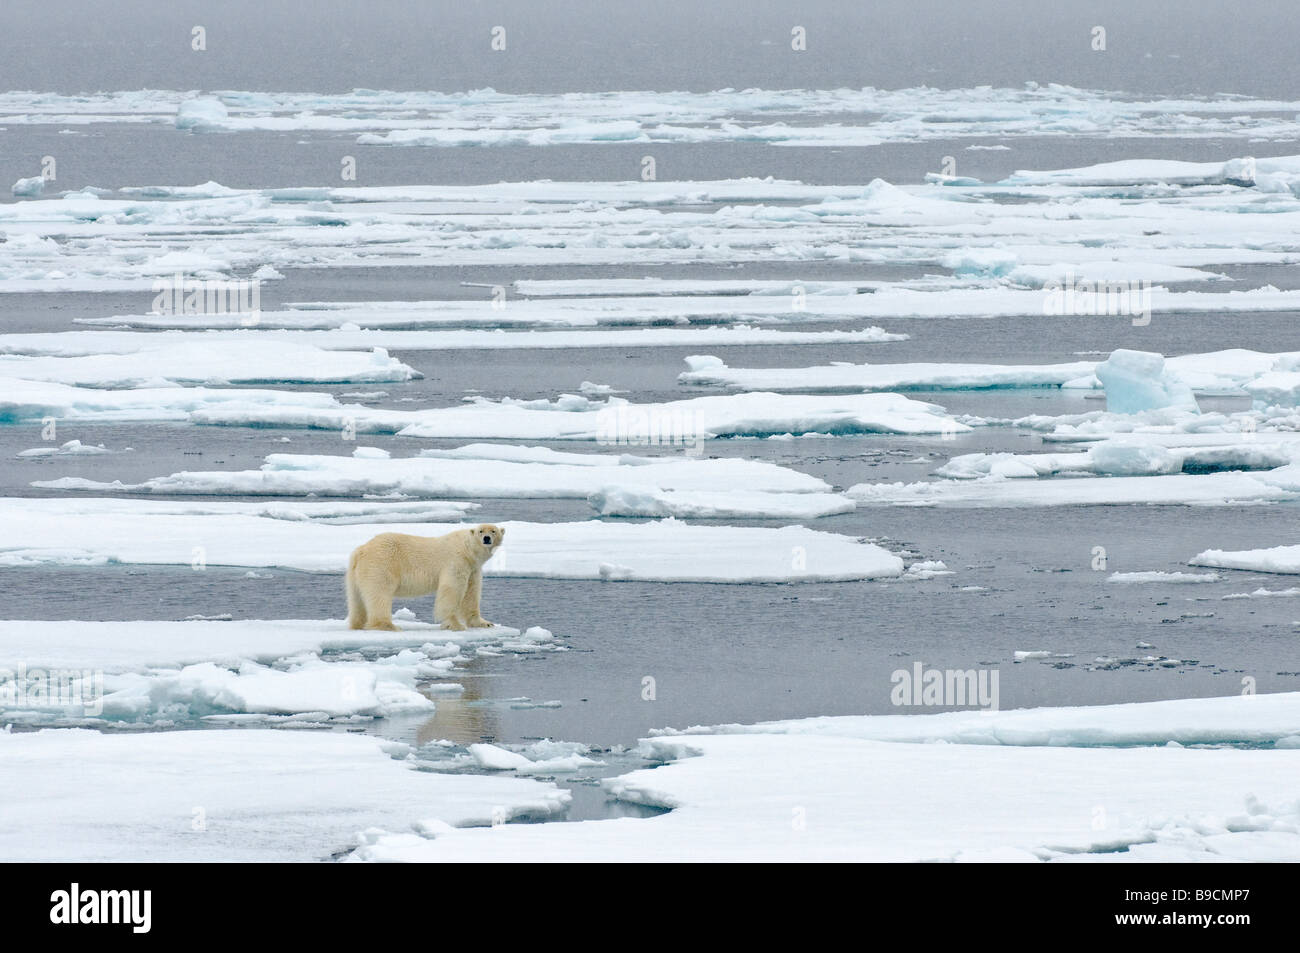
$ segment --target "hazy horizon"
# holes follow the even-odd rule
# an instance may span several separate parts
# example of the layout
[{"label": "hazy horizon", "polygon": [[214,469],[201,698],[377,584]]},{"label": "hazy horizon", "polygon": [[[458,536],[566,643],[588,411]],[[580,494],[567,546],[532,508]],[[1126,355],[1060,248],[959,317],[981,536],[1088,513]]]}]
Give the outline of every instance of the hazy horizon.
[{"label": "hazy horizon", "polygon": [[[1183,3],[1175,21],[1169,4],[1142,0],[1108,0],[1098,3],[886,0],[868,7],[825,1],[760,3],[720,0],[707,8],[677,0],[619,11],[591,0],[568,0],[541,5],[521,0],[445,3],[416,0],[390,0],[378,5],[329,0],[310,5],[286,0],[230,0],[218,10],[200,0],[144,3],[10,0],[6,28],[0,36],[0,90],[30,90],[71,94],[143,88],[337,92],[358,88],[453,91],[490,86],[504,92],[773,88],[1018,86],[1031,81],[1137,93],[1300,97],[1300,72],[1293,68],[1295,33],[1292,10],[1260,0],[1233,4]],[[507,49],[493,53],[488,36],[495,25],[506,27]],[[790,50],[790,30],[796,25],[807,29],[807,51]],[[195,25],[206,30],[207,49],[197,53],[189,45]],[[1106,51],[1091,49],[1093,26],[1106,28]]]}]

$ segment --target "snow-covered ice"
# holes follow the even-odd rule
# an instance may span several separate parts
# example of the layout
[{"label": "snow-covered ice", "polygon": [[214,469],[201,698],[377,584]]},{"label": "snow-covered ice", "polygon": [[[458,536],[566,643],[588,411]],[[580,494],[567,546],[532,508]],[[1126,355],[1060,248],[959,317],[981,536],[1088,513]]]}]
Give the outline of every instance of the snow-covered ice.
[{"label": "snow-covered ice", "polygon": [[[544,578],[738,583],[860,580],[902,575],[903,560],[877,546],[850,537],[793,526],[779,528],[694,525],[672,519],[648,522],[602,521],[539,523],[504,521],[509,540],[483,569],[487,576]],[[204,512],[204,504],[153,500],[67,499],[0,499],[0,565],[94,565],[106,562],[190,566],[200,559],[206,566],[279,567],[321,572],[342,572],[349,552],[378,533],[393,530],[391,523],[327,525],[320,522]],[[405,528],[415,535],[438,535],[454,530],[457,525],[422,523]]]},{"label": "snow-covered ice", "polygon": [[[353,90],[348,92],[212,90],[203,94],[179,90],[104,91],[78,96],[48,92],[16,91],[0,94],[0,121],[6,124],[76,126],[94,123],[166,124],[193,131],[319,131],[357,134],[361,143],[455,147],[624,142],[766,142],[778,145],[854,146],[988,136],[993,123],[1000,138],[1051,136],[1102,139],[1114,137],[1214,138],[1219,137],[1294,138],[1298,102],[1226,95],[1188,98],[1123,95],[1064,84],[1031,82],[1018,86],[791,89],[518,93],[485,88],[454,91]],[[1217,164],[1181,164],[1208,167],[1204,176],[1141,159],[1124,172],[1093,173],[1093,181],[1206,181]],[[799,124],[772,120],[787,115],[800,115]]]},{"label": "snow-covered ice", "polygon": [[1286,545],[1243,551],[1205,550],[1189,560],[1190,565],[1283,574],[1300,574],[1300,545]]},{"label": "snow-covered ice", "polygon": [[936,363],[870,364],[835,363],[825,366],[798,368],[731,368],[718,358],[701,355],[687,358],[689,369],[678,376],[686,384],[720,385],[735,389],[806,393],[1037,387],[1058,387],[1094,373],[1096,362],[1075,362],[1053,365],[1009,365]]},{"label": "snow-covered ice", "polygon": [[[288,268],[443,266],[640,265],[655,263],[848,262],[936,265],[951,273],[899,285],[864,282],[857,293],[732,293],[577,299],[507,299],[504,308],[493,308],[487,288],[479,301],[350,304],[334,314],[299,308],[261,315],[260,327],[485,327],[848,320],[861,318],[1115,315],[1114,281],[1138,289],[1142,313],[1294,310],[1299,293],[1266,286],[1223,291],[1170,290],[1174,281],[1226,282],[1223,265],[1289,263],[1296,254],[1293,156],[1256,161],[1254,184],[1084,186],[1056,183],[894,185],[882,181],[829,187],[769,179],[680,182],[533,182],[462,186],[230,189],[215,183],[152,186],[34,198],[0,207],[7,256],[0,268],[0,291],[151,290],[158,279],[174,276],[231,279],[260,274],[271,280]],[[158,327],[241,327],[241,315],[162,315],[90,321]],[[949,136],[956,124],[947,121],[931,124]]]},{"label": "snow-covered ice", "polygon": [[404,747],[378,738],[343,733],[258,730],[103,734],[93,731],[60,729],[23,733],[0,733],[0,797],[5,802],[6,822],[0,829],[0,854],[11,861],[70,862],[248,862],[323,861],[365,842],[372,827],[398,831],[488,824],[520,816],[547,817],[563,811],[571,796],[551,783],[507,776],[453,775],[415,770]]},{"label": "snow-covered ice", "polygon": [[803,519],[851,511],[855,505],[815,477],[767,462],[740,458],[640,457],[631,455],[565,453],[539,447],[476,444],[450,450],[427,451],[416,457],[395,459],[375,448],[358,447],[352,456],[273,454],[259,470],[182,472],[133,484],[76,477],[32,481],[42,489],[207,496],[258,495],[299,497],[502,498],[588,499],[601,515]]},{"label": "snow-covered ice", "polygon": [[73,439],[55,446],[29,448],[18,452],[17,456],[23,458],[40,458],[52,456],[83,456],[113,453],[102,444],[98,445],[82,444],[80,440]]},{"label": "snow-covered ice", "polygon": [[[434,702],[416,689],[419,679],[448,676],[464,663],[480,655],[527,654],[561,649],[549,631],[536,626],[526,632],[505,626],[454,632],[409,617],[409,610],[398,610],[401,632],[353,631],[337,620],[76,622],[0,621],[0,717],[11,723],[44,724],[120,723],[170,725],[243,716],[302,723],[382,717],[433,711]],[[45,688],[47,673],[58,673],[58,692]]]},{"label": "snow-covered ice", "polygon": [[[1300,755],[1288,742],[1300,734],[1300,695],[1282,694],[1080,708],[962,712],[923,716],[859,716],[712,728],[645,739],[641,753],[668,763],[604,781],[607,790],[618,799],[671,809],[658,817],[502,828],[490,838],[472,831],[443,831],[433,835],[374,834],[349,860],[815,860],[946,861],[1011,860],[1262,860],[1300,857],[1295,788],[1300,781]],[[1252,742],[1275,750],[1187,747],[1183,745]]]},{"label": "snow-covered ice", "polygon": [[258,396],[258,403],[216,400],[188,415],[197,424],[234,426],[267,425],[342,430],[350,427],[357,433],[389,433],[425,439],[563,440],[595,441],[604,446],[634,449],[650,445],[691,447],[711,438],[795,433],[860,434],[864,433],[935,434],[964,432],[970,428],[945,414],[940,406],[892,394],[827,396],[754,393],[700,397],[655,403],[634,403],[621,398],[595,400],[577,395],[562,395],[554,401],[472,398],[460,406],[411,411],[390,410],[340,404],[321,394],[283,393],[273,401]]},{"label": "snow-covered ice", "polygon": [[1156,505],[1219,505],[1300,500],[1300,484],[1294,472],[1283,475],[1290,467],[1263,473],[1226,472],[1202,474],[1039,480],[1006,478],[1014,476],[1034,477],[1033,470],[1023,473],[994,472],[990,477],[977,480],[949,480],[909,483],[864,483],[851,486],[845,493],[860,505],[988,507],[1022,507],[1143,504]]},{"label": "snow-covered ice", "polygon": [[467,447],[404,458],[371,457],[362,446],[352,456],[271,454],[259,470],[227,471],[185,471],[135,484],[69,479],[39,482],[45,488],[202,495],[349,496],[399,495],[426,498],[583,498],[607,487],[673,490],[719,490],[738,485],[757,492],[802,494],[826,492],[830,486],[816,477],[763,461],[738,458],[698,458],[681,455],[653,458],[614,454],[555,454],[559,462],[501,459],[512,448],[522,455],[547,448],[505,447],[500,454],[484,448],[482,458]]},{"label": "snow-covered ice", "polygon": [[608,486],[592,494],[587,499],[601,516],[638,517],[670,517],[704,519],[811,519],[850,512],[855,509],[855,502],[841,494],[826,492],[798,493],[778,493],[744,490],[728,490],[678,491],[628,486]]},{"label": "snow-covered ice", "polygon": [[1111,413],[1136,413],[1146,410],[1168,408],[1196,411],[1191,392],[1218,395],[1250,395],[1273,404],[1294,405],[1294,367],[1300,366],[1300,352],[1265,353],[1238,348],[1220,351],[1187,354],[1169,358],[1145,352],[1117,350],[1105,361],[1083,361],[1049,365],[932,363],[891,363],[857,364],[842,362],[812,367],[734,368],[710,354],[687,357],[688,370],[678,376],[682,383],[725,386],[733,389],[807,393],[894,390],[984,389],[1050,387],[1074,389],[1105,389]]},{"label": "snow-covered ice", "polygon": [[74,356],[32,356],[0,353],[0,377],[106,388],[157,386],[168,383],[348,383],[407,381],[419,376],[418,372],[389,355],[385,349],[377,347],[368,352],[348,350],[330,350],[283,340],[232,340],[206,335],[164,341],[152,335],[136,334],[134,351],[111,353],[84,353]]},{"label": "snow-covered ice", "polygon": [[[218,346],[217,355],[242,348],[278,375],[301,360],[318,361],[308,348],[336,351],[402,350],[523,349],[734,346],[812,344],[881,343],[904,340],[909,336],[871,327],[859,330],[804,331],[736,325],[657,328],[603,328],[579,330],[503,330],[500,324],[484,320],[485,327],[445,330],[418,330],[361,327],[345,320],[327,329],[247,329],[238,327],[238,316],[186,316],[187,327],[199,321],[217,328],[194,331],[158,330],[148,336],[125,330],[86,330],[62,332],[0,334],[0,354],[57,357],[132,354],[170,344],[177,347],[157,356],[166,361],[166,374],[187,373],[231,380],[247,380],[241,360],[198,366],[180,345]],[[102,322],[151,331],[152,316],[117,316]],[[259,325],[276,323],[284,314],[283,324],[306,312],[266,312]],[[171,368],[171,358],[182,358],[179,368]],[[270,364],[281,353],[287,355],[283,363]],[[336,368],[348,358],[334,359]],[[233,374],[222,374],[223,368],[233,368]]]},{"label": "snow-covered ice", "polygon": [[1217,573],[1198,573],[1151,571],[1137,571],[1135,572],[1113,572],[1106,579],[1106,583],[1131,584],[1167,583],[1178,584],[1198,584],[1218,582],[1222,577]]}]

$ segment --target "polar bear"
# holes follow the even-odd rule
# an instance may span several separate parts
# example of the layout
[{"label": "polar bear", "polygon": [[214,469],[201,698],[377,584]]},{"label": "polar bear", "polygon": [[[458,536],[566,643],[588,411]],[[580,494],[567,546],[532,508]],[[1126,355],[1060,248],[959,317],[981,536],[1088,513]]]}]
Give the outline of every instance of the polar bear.
[{"label": "polar bear", "polygon": [[445,628],[456,631],[493,625],[480,615],[482,567],[502,543],[505,527],[483,524],[472,528],[460,529],[439,537],[425,537],[396,533],[382,533],[351,552],[346,577],[349,628],[398,630],[392,621],[392,598],[436,594],[434,620]]}]

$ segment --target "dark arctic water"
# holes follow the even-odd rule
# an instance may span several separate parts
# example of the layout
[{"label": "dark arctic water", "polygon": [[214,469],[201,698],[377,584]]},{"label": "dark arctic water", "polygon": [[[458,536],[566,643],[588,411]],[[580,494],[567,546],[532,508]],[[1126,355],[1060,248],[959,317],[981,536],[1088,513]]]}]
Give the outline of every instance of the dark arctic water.
[{"label": "dark arctic water", "polygon": [[[1279,98],[1300,97],[1300,78],[1293,68],[1295,23],[1289,5],[1262,0],[1187,0],[1174,6],[1159,0],[885,0],[860,5],[827,0],[717,0],[706,5],[684,0],[622,5],[590,0],[389,0],[379,5],[340,0],[304,4],[296,0],[189,0],[7,0],[5,30],[0,35],[0,87],[77,93],[105,89],[220,89],[337,92],[355,88],[456,91],[489,86],[509,92],[777,88],[1017,86],[1027,81],[1166,95],[1232,93]],[[791,29],[798,24],[807,30],[807,52],[790,50]],[[491,52],[489,30],[506,27],[507,50]],[[190,48],[195,26],[207,30],[206,50]],[[1092,30],[1106,29],[1106,51],[1092,49]]]},{"label": "dark arctic water", "polygon": [[[1107,585],[1108,571],[1181,570],[1196,552],[1295,543],[1296,505],[1227,508],[1117,506],[1011,510],[868,509],[816,522],[817,528],[871,538],[914,559],[942,559],[956,574],[921,582],[727,586],[492,579],[484,591],[487,616],[512,625],[549,627],[568,651],[475,660],[455,676],[463,694],[438,694],[434,716],[378,722],[366,729],[404,740],[519,743],[542,737],[626,747],[654,728],[836,714],[892,713],[890,673],[918,662],[942,668],[997,667],[1002,708],[1234,694],[1249,675],[1263,692],[1300,689],[1299,599],[1222,597],[1290,584],[1283,578],[1229,571],[1213,584]],[[612,13],[605,5],[499,3],[386,3],[383,16],[336,1],[316,6],[308,27],[299,4],[243,0],[212,9],[196,3],[50,5],[11,0],[0,42],[0,88],[74,92],[140,88],[302,90],[495,88],[515,91],[996,84],[1054,81],[1148,95],[1240,94],[1300,97],[1289,9],[1272,3],[1190,4],[1172,29],[1168,4],[1124,1],[1089,5],[898,0],[851,9],[832,3],[713,4],[708,21],[680,2]],[[233,188],[337,184],[340,154],[358,155],[358,185],[634,178],[644,145],[387,150],[324,132],[195,136],[158,126],[11,128],[0,133],[0,185],[29,174],[40,155],[58,156],[60,189],[218,181]],[[712,348],[732,366],[795,366],[835,360],[1054,362],[1124,346],[1175,354],[1239,346],[1271,351],[1300,349],[1297,314],[1157,315],[1146,328],[1108,318],[878,321],[911,340],[884,345]],[[1209,160],[1300,152],[1293,141],[1011,139],[1008,151],[970,151],[979,140],[825,149],[738,143],[654,146],[661,179],[712,179],[769,175],[815,183],[917,182],[952,154],[960,172],[992,182],[1019,168],[1053,168],[1140,157]],[[115,567],[0,569],[0,616],[39,619],[176,619],[197,614],[255,618],[335,618],[343,614],[339,576],[273,570],[250,579],[241,568]],[[41,443],[37,427],[0,427],[0,496],[49,495],[29,483],[65,475],[132,482],[185,469],[253,469],[268,452],[340,452],[336,433],[134,424],[61,427],[60,435],[122,451],[99,458],[16,459],[15,453]],[[411,384],[312,389],[382,390],[429,405],[453,404],[468,392],[531,398],[575,390],[584,379],[613,385],[644,401],[691,395],[675,381],[691,348],[398,353],[427,376]],[[461,283],[584,277],[912,278],[922,272],[899,266],[775,262],[733,266],[520,267],[294,270],[264,288],[266,308],[288,301],[455,298],[483,294]],[[713,442],[709,454],[758,456],[816,474],[841,487],[866,480],[919,480],[954,453],[1034,449],[1036,437],[991,427],[958,437]],[[140,294],[0,295],[0,326],[7,331],[72,330],[74,319],[148,310]],[[1045,391],[917,394],[958,412],[1000,418],[1097,409],[1084,395]],[[592,515],[583,501],[484,501],[483,519],[568,520]],[[1221,268],[1243,287],[1297,287],[1295,268]],[[494,58],[471,41],[498,21],[511,24],[513,53]],[[809,25],[811,54],[793,60],[782,47],[791,22]],[[606,815],[603,799],[580,784],[571,818]],[[435,444],[377,435],[362,441],[404,455]],[[1095,23],[1107,24],[1111,49],[1094,55],[1083,38]],[[209,28],[210,50],[195,55],[187,40],[192,24]],[[1053,658],[1016,663],[1015,651],[1051,651]],[[1108,551],[1106,572],[1091,568],[1094,546]],[[644,677],[655,678],[655,701],[642,699]],[[432,601],[410,603],[425,618]]]},{"label": "dark arctic water", "polygon": [[[1222,596],[1287,586],[1283,578],[1228,571],[1217,584],[1105,584],[1109,571],[1187,570],[1186,561],[1202,549],[1278,545],[1294,541],[1296,508],[1275,505],[1231,508],[1128,506],[1003,510],[869,509],[816,521],[816,528],[873,539],[911,559],[942,559],[955,574],[921,582],[772,585],[717,585],[491,579],[485,590],[485,614],[514,626],[545,625],[569,651],[477,660],[453,679],[466,687],[460,699],[440,695],[434,717],[375,725],[381,733],[413,741],[518,742],[545,736],[603,746],[631,743],[653,728],[835,714],[892,712],[889,674],[916,661],[944,668],[998,667],[1002,707],[1085,704],[1233,693],[1247,674],[1265,691],[1300,688],[1294,630],[1300,602],[1289,598],[1228,599]],[[339,618],[343,606],[339,576],[278,570],[249,579],[243,569],[109,566],[77,569],[4,569],[7,612],[34,618],[127,619],[229,614],[237,618]],[[29,483],[64,475],[133,482],[181,469],[254,469],[269,452],[339,453],[339,435],[324,431],[119,424],[63,427],[58,438],[100,443],[118,452],[101,457],[16,459],[16,452],[41,442],[35,425],[0,429],[0,489],[6,495],[49,495]],[[406,352],[400,357],[428,374],[425,380],[382,387],[394,397],[419,393],[422,402],[452,402],[470,387],[495,395],[550,395],[589,378],[629,387],[643,400],[681,397],[678,356],[659,349],[593,349],[545,353],[489,352],[499,377],[486,389],[482,379],[451,373],[432,352]],[[767,458],[844,486],[863,481],[919,480],[954,454],[986,450],[1032,450],[1038,438],[1005,428],[983,428],[956,438],[871,436],[787,441],[729,440],[710,442],[708,455]],[[952,409],[995,416],[1077,412],[1098,406],[1081,395],[1046,390],[919,393]],[[479,500],[483,520],[572,520],[592,516],[585,501]],[[728,362],[811,363],[834,355],[739,348],[722,350]],[[368,434],[359,441],[404,456],[447,442]],[[940,333],[922,351],[933,359],[975,358]],[[1015,651],[1045,651],[1060,657],[1016,663]],[[1068,359],[1069,336],[1040,359]],[[1096,545],[1108,552],[1106,572],[1090,566]],[[656,700],[641,699],[642,678],[656,679]],[[432,598],[409,601],[422,618],[432,614]],[[1147,655],[1179,660],[1172,666],[1139,662]],[[907,326],[918,331],[940,322],[915,321]]]}]

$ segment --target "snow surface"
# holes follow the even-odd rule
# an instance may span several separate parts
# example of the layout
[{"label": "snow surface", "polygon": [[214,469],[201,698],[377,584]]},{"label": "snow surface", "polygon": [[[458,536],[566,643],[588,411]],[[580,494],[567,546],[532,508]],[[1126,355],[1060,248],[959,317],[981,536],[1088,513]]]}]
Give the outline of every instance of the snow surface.
[{"label": "snow surface", "polygon": [[[593,521],[547,524],[506,521],[508,540],[483,570],[489,576],[541,578],[743,583],[754,582],[849,581],[902,575],[903,560],[874,545],[850,537],[793,526],[778,528],[691,525],[672,519],[641,523]],[[0,499],[0,565],[95,565],[107,562],[190,566],[201,558],[206,566],[278,567],[342,573],[350,550],[393,526],[384,523],[334,525],[239,514],[213,515],[209,505],[170,501],[73,498],[69,499]],[[416,535],[442,535],[459,525],[422,523],[404,529]]]},{"label": "snow surface", "polygon": [[894,394],[823,396],[756,394],[713,396],[657,403],[635,404],[614,396],[601,401],[578,395],[562,395],[554,401],[472,398],[461,406],[418,410],[391,410],[340,402],[330,394],[300,391],[197,387],[144,387],[128,390],[107,390],[9,378],[0,391],[0,423],[32,422],[48,417],[77,421],[184,420],[205,425],[305,427],[362,433],[391,433],[422,438],[599,441],[610,446],[637,447],[655,444],[689,447],[712,437],[751,436],[792,433],[954,433],[970,429],[946,415],[941,407]]},{"label": "snow surface", "polygon": [[[1300,694],[1284,694],[1078,708],[830,718],[715,728],[645,739],[641,753],[668,763],[603,782],[615,798],[672,810],[657,817],[500,828],[489,837],[477,832],[444,830],[428,836],[373,832],[349,860],[430,861],[476,860],[663,861],[755,860],[1002,861],[1260,860],[1300,858],[1300,804],[1294,798],[1300,778],[1300,754],[1288,742],[1300,734]],[[1188,744],[1246,741],[1273,746],[1274,750],[1184,747]]]},{"label": "snow surface", "polygon": [[[1078,138],[1186,138],[1241,137],[1295,139],[1298,102],[1224,95],[1192,98],[1152,98],[1050,83],[1029,82],[1021,86],[944,89],[925,86],[890,89],[873,88],[511,93],[488,88],[462,91],[399,91],[358,89],[346,92],[216,90],[202,93],[174,90],[105,91],[74,96],[47,92],[17,91],[0,94],[0,121],[6,124],[75,126],[93,123],[162,123],[193,131],[319,131],[357,134],[360,142],[398,146],[470,147],[509,144],[551,145],[578,142],[766,142],[771,144],[855,146],[989,136],[992,124],[999,138],[1066,136]],[[1107,181],[1129,181],[1158,169],[1157,181],[1198,180],[1184,169],[1141,160],[1125,176],[1113,171]],[[772,116],[800,115],[797,125],[773,120]]]},{"label": "snow surface", "polygon": [[[411,302],[296,303],[280,311],[262,310],[257,327],[282,330],[540,329],[629,328],[653,324],[700,325],[788,325],[806,323],[1029,316],[1058,321],[1070,317],[1047,311],[1049,299],[1041,288],[989,287],[990,278],[976,283],[961,277],[930,281],[925,289],[893,286],[868,293],[848,295],[809,295],[800,304],[791,296],[766,294],[512,300],[500,311],[490,308],[487,300],[435,300]],[[1290,311],[1300,307],[1300,291],[1267,287],[1216,292],[1171,290],[1158,286],[1148,289],[1151,314]],[[245,329],[246,317],[236,314],[126,315],[74,319],[75,323],[92,327],[155,329]],[[1196,259],[1229,260],[1225,263],[1281,262],[1282,252],[1246,252],[1236,247],[1213,254],[1203,250]],[[1078,291],[1078,314],[1107,315],[1105,293]],[[512,264],[551,263],[542,251],[497,252]],[[579,259],[608,259],[617,264],[642,264],[641,255],[575,254]],[[479,265],[494,263],[486,251],[475,257],[463,252],[446,256]],[[1074,246],[1068,250],[1048,246],[1052,259],[1088,253]],[[696,256],[659,254],[651,259],[712,260],[701,254]],[[752,261],[757,257],[734,251],[721,261]],[[117,287],[100,279],[84,290],[109,290]],[[0,291],[24,289],[0,276]],[[923,252],[917,250],[903,260],[923,264]],[[868,329],[870,340],[891,340],[880,332]],[[860,253],[852,259],[886,260]],[[291,261],[283,264],[306,268],[311,263]],[[1058,272],[1054,265],[1047,274],[1048,281]],[[476,341],[471,335],[448,340]],[[406,262],[379,260],[394,267]],[[1115,320],[1129,322],[1129,316],[1120,315]],[[590,336],[595,347],[602,339]]]},{"label": "snow surface", "polygon": [[[130,724],[168,727],[198,721],[256,721],[311,725],[331,721],[351,722],[434,710],[434,702],[416,689],[419,679],[446,677],[472,658],[563,650],[546,628],[534,627],[525,632],[504,626],[454,632],[416,621],[408,609],[398,609],[402,632],[352,631],[341,621],[312,621],[54,622],[0,621],[0,718],[13,724],[62,725]],[[45,672],[59,672],[62,691],[57,697],[38,693]],[[454,683],[441,685],[442,690],[459,690]]]},{"label": "snow surface", "polygon": [[972,389],[1018,387],[1058,387],[1095,372],[1096,362],[1076,362],[1053,365],[1005,365],[941,363],[869,364],[835,363],[827,366],[800,368],[730,368],[719,359],[709,356],[687,357],[689,369],[677,378],[684,383],[720,385],[735,389],[813,393],[900,390]]},{"label": "snow surface", "polygon": [[81,456],[107,454],[113,452],[102,445],[88,445],[74,439],[65,442],[57,446],[37,447],[17,452],[16,456],[24,458],[30,458],[54,456]]},{"label": "snow surface", "polygon": [[[406,458],[371,457],[358,447],[353,456],[271,454],[259,470],[229,471],[186,471],[136,484],[109,483],[79,479],[40,481],[39,486],[50,488],[203,495],[350,496],[397,494],[427,498],[452,497],[499,498],[583,498],[606,487],[716,491],[739,485],[758,492],[819,493],[829,490],[829,485],[815,477],[768,462],[738,458],[693,458],[682,455],[649,459],[608,454],[600,466],[596,454],[566,454],[564,463],[501,459],[505,452],[482,451],[486,457],[468,456],[467,448]],[[518,448],[521,454],[541,448]]]},{"label": "snow surface", "polygon": [[[357,302],[332,314],[300,309],[262,315],[261,327],[436,327],[584,326],[678,322],[800,322],[870,318],[1110,314],[1114,296],[1094,282],[1130,282],[1153,313],[1294,310],[1300,293],[1267,287],[1229,291],[1173,291],[1154,283],[1227,281],[1214,266],[1290,262],[1295,258],[1296,159],[1256,160],[1252,187],[1229,183],[1185,187],[1162,182],[1108,186],[1018,183],[895,186],[881,181],[830,187],[763,179],[686,182],[535,182],[458,186],[232,189],[213,183],[91,190],[0,205],[7,257],[0,265],[0,291],[150,290],[159,278],[276,278],[287,268],[594,265],[836,261],[940,266],[948,272],[901,287],[864,284],[867,293],[653,295],[615,300],[508,300],[494,309],[487,288],[479,301],[411,302],[404,309]],[[242,327],[240,315],[161,315],[129,319],[156,327]],[[958,126],[947,112],[941,124],[915,120],[918,129],[950,137]],[[1053,308],[1046,287],[1069,283],[1069,308]]]},{"label": "snow surface", "polygon": [[461,406],[412,411],[390,410],[338,404],[326,395],[299,392],[257,402],[215,401],[189,415],[192,423],[231,426],[269,425],[341,430],[351,425],[357,433],[388,433],[428,439],[565,440],[596,441],[604,445],[635,448],[650,445],[691,446],[716,437],[757,436],[791,433],[859,434],[864,433],[933,434],[964,432],[970,428],[946,415],[940,406],[892,394],[813,396],[750,393],[638,404],[619,398],[596,400],[577,395],[562,395],[554,401],[472,398]]},{"label": "snow surface", "polygon": [[1098,375],[1103,373],[1110,382],[1107,394],[1111,412],[1132,413],[1167,407],[1195,410],[1195,401],[1189,402],[1189,391],[1218,395],[1250,395],[1274,404],[1294,405],[1296,375],[1289,369],[1300,366],[1300,352],[1265,353],[1242,349],[1187,354],[1158,361],[1163,355],[1118,350],[1107,361],[1075,362],[1051,365],[981,364],[944,363],[860,364],[840,362],[814,367],[732,368],[715,356],[699,355],[686,358],[689,369],[678,376],[686,384],[719,385],[735,389],[809,393],[826,392],[855,392],[896,389],[979,389],[1044,387],[1092,389],[1104,387]]},{"label": "snow surface", "polygon": [[571,795],[552,784],[522,778],[455,775],[414,770],[406,746],[356,734],[262,730],[190,731],[118,734],[63,729],[24,733],[0,733],[0,797],[5,803],[6,823],[0,827],[0,855],[11,861],[68,862],[298,862],[326,860],[365,841],[368,829],[410,830],[486,824],[524,815],[543,817],[563,811]]},{"label": "snow surface", "polygon": [[1197,584],[1218,582],[1222,577],[1217,573],[1195,573],[1152,571],[1126,572],[1115,572],[1106,578],[1106,582],[1124,584],[1168,583],[1178,584]]},{"label": "snow surface", "polygon": [[[216,346],[227,354],[240,347],[275,370],[266,373],[284,373],[283,365],[271,364],[276,354],[298,352],[298,358],[316,359],[309,349],[363,351],[375,348],[391,350],[526,349],[729,346],[858,343],[879,343],[904,340],[909,336],[871,327],[859,330],[802,331],[752,327],[741,323],[733,326],[565,330],[502,330],[501,326],[450,330],[413,330],[354,327],[342,322],[326,330],[162,330],[150,335],[118,330],[86,330],[61,332],[0,334],[0,354],[59,357],[128,354],[172,344],[178,348],[170,355],[191,356],[180,345]],[[149,330],[153,316],[120,316],[90,321]],[[237,325],[237,316],[184,316],[184,324]],[[191,362],[189,373],[242,381],[250,378],[220,374],[221,365],[206,367]],[[258,325],[275,323],[296,312],[263,312]],[[245,372],[237,361],[232,365],[236,376]],[[166,372],[180,371],[167,366]],[[158,317],[165,324],[170,318]]]},{"label": "snow surface", "polygon": [[1225,505],[1235,503],[1300,500],[1300,481],[1291,467],[1263,473],[1224,472],[1220,473],[1048,480],[1005,479],[1009,476],[1034,476],[1032,469],[1027,473],[995,473],[982,480],[946,480],[930,482],[852,485],[845,493],[860,505],[909,505],[975,507],[1021,507],[1142,504],[1159,505]]},{"label": "snow surface", "polygon": [[587,498],[601,516],[636,517],[670,517],[704,519],[812,519],[851,512],[856,508],[854,501],[836,493],[777,493],[743,490],[674,491],[626,486],[604,487]]},{"label": "snow surface", "polygon": [[[330,350],[283,340],[231,340],[209,335],[189,335],[186,340],[159,341],[154,335],[136,334],[134,351],[113,353],[87,353],[76,356],[30,356],[0,353],[0,377],[104,388],[155,386],[168,382],[209,384],[390,382],[411,380],[422,375],[376,346],[371,352]],[[78,332],[68,332],[74,339]]]},{"label": "snow surface", "polygon": [[603,515],[622,516],[737,518],[810,518],[851,511],[855,505],[817,478],[767,462],[737,458],[639,457],[629,455],[560,453],[546,448],[478,444],[442,451],[427,451],[414,458],[394,459],[376,448],[358,447],[351,456],[272,454],[260,470],[182,472],[133,484],[70,477],[32,482],[42,489],[210,496],[414,497],[436,499],[444,497],[586,499]]},{"label": "snow surface", "polygon": [[1291,545],[1242,551],[1227,551],[1214,549],[1203,551],[1188,561],[1191,565],[1283,574],[1300,574],[1300,545]]}]

